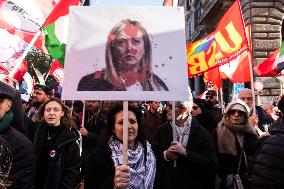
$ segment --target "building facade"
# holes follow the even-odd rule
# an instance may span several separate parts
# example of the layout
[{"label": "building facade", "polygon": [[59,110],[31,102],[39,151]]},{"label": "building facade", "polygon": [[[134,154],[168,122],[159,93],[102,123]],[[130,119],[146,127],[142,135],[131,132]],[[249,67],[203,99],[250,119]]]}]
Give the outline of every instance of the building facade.
[{"label": "building facade", "polygon": [[[253,66],[261,63],[273,52],[280,47],[282,39],[284,35],[283,23],[284,15],[284,0],[270,0],[266,1],[262,0],[241,0],[241,3],[244,19],[246,25],[251,24],[251,30],[253,54]],[[187,42],[189,43],[201,39],[215,30],[219,21],[227,10],[234,2],[234,0],[179,0],[179,6],[184,6],[185,12]],[[268,78],[256,77],[255,79],[261,80],[264,84],[264,89],[260,95],[260,101],[273,101],[280,93],[280,81],[276,78]],[[202,84],[200,88],[199,83],[203,83],[201,78],[195,78],[191,83],[194,91],[198,95],[202,89]],[[228,94],[224,94],[228,97],[231,96],[232,88],[232,84],[228,81],[224,83],[223,88],[227,88]]]}]

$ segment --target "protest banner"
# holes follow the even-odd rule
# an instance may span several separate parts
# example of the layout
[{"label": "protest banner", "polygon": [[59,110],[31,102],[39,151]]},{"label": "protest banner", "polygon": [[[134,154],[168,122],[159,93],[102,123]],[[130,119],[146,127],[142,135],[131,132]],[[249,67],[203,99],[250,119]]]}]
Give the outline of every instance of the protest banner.
[{"label": "protest banner", "polygon": [[66,100],[169,100],[173,101],[180,100],[188,100],[188,89],[186,55],[186,47],[184,25],[184,12],[183,8],[164,7],[136,7],[120,6],[99,7],[93,6],[91,7],[72,7],[70,16],[68,41],[66,51],[64,74],[64,82],[62,98]]}]

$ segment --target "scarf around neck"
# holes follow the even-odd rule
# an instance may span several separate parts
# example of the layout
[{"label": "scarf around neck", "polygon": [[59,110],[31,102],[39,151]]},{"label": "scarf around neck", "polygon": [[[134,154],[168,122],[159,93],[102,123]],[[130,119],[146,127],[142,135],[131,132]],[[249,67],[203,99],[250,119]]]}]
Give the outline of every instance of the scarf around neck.
[{"label": "scarf around neck", "polygon": [[13,119],[13,115],[12,111],[8,111],[0,121],[0,131],[1,131],[8,127],[12,121]]},{"label": "scarf around neck", "polygon": [[[154,185],[154,181],[156,172],[156,160],[153,152],[151,146],[151,145],[147,140],[147,159],[145,163],[145,159],[144,148],[140,142],[137,142],[136,148],[134,150],[130,149],[128,149],[128,165],[130,168],[130,172],[131,176],[130,181],[128,188],[129,189],[139,189],[143,188],[152,189]],[[112,157],[114,164],[115,167],[122,164],[123,155],[122,150],[123,146],[121,142],[111,137],[108,143],[112,153]]]},{"label": "scarf around neck", "polygon": [[179,132],[178,126],[176,125],[174,125],[173,136],[173,140],[175,140],[179,142],[180,142],[186,149],[188,141],[191,128],[192,118],[192,117],[193,116],[189,115],[187,120],[184,124],[184,127],[183,132]]},{"label": "scarf around neck", "polygon": [[217,141],[218,149],[219,153],[231,154],[232,155],[237,156],[237,150],[235,138],[236,140],[236,137],[241,148],[242,150],[243,146],[243,137],[245,133],[249,133],[253,135],[256,135],[255,131],[251,128],[251,126],[247,124],[241,125],[236,125],[229,123],[230,122],[223,118],[217,127]]}]

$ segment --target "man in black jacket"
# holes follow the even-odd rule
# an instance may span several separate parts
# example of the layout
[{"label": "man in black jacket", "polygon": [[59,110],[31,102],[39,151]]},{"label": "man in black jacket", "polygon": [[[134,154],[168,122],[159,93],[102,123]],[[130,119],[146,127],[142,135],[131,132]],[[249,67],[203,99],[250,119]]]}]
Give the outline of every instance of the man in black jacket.
[{"label": "man in black jacket", "polygon": [[284,111],[284,95],[281,99],[279,102],[278,107],[281,112],[281,115],[278,120],[274,123],[273,128],[270,132],[271,136],[270,136],[265,140],[261,143],[254,157],[253,162],[251,173],[251,182],[250,189],[273,189],[284,188],[284,117],[283,119]]},{"label": "man in black jacket", "polygon": [[196,121],[190,114],[190,102],[176,102],[175,121],[175,126],[171,127],[172,111],[169,109],[167,114],[169,121],[159,127],[155,137],[158,149],[163,153],[167,171],[170,177],[171,185],[168,185],[168,188],[172,188],[185,189],[189,188],[200,189],[204,189],[215,188],[215,179],[217,168],[217,157],[213,142],[208,132],[202,127]]},{"label": "man in black jacket", "polygon": [[34,149],[33,145],[29,139],[23,134],[12,127],[11,128],[11,124],[13,119],[13,113],[14,112],[10,111],[12,105],[12,101],[17,91],[10,86],[0,81],[0,134],[5,141],[6,141],[10,148],[13,160],[8,178],[12,185],[7,188],[20,189],[34,189],[34,182],[35,160]]}]

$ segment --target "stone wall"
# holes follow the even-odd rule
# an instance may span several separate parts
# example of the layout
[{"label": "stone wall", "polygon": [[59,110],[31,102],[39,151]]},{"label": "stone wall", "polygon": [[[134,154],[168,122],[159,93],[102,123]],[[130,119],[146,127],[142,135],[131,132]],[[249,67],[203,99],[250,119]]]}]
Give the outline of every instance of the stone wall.
[{"label": "stone wall", "polygon": [[[273,52],[280,47],[282,38],[281,33],[284,16],[284,0],[272,0],[268,1],[260,0],[241,0],[245,23],[247,24],[251,24],[252,35],[253,53],[253,61],[254,65],[260,64]],[[261,95],[263,100],[269,98],[266,96],[278,96],[280,93],[280,85],[279,81],[275,78],[266,78],[258,77],[256,78],[264,82],[264,89]]]}]

